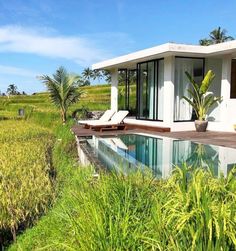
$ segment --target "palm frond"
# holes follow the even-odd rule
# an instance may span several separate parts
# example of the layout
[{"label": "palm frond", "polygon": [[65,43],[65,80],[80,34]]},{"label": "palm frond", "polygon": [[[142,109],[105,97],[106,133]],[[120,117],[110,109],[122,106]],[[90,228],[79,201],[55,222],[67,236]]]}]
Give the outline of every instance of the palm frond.
[{"label": "palm frond", "polygon": [[77,102],[81,96],[83,92],[79,90],[77,86],[77,83],[79,79],[79,76],[75,75],[68,74],[65,68],[63,67],[59,67],[56,71],[52,78],[46,75],[40,76],[39,78],[45,85],[50,95],[50,98],[53,104],[59,108],[62,115],[62,119],[64,123],[66,119],[66,114],[68,109],[70,105]]},{"label": "palm frond", "polygon": [[212,83],[212,82],[215,77],[215,75],[212,70],[209,70],[205,76],[203,80],[200,88],[200,92],[204,94],[207,92]]}]

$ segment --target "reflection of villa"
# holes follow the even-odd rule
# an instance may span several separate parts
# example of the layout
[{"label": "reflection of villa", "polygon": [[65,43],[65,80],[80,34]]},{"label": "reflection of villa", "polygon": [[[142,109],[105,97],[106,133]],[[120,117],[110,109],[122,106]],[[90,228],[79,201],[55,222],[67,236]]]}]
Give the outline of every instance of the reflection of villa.
[{"label": "reflection of villa", "polygon": [[178,140],[166,137],[153,137],[134,134],[128,135],[120,135],[116,140],[116,142],[113,141],[114,137],[107,137],[101,138],[93,137],[93,143],[96,147],[97,156],[107,168],[117,170],[127,174],[136,170],[138,166],[142,168],[147,167],[151,170],[155,177],[161,178],[165,178],[170,176],[175,165],[181,167],[185,162],[189,168],[195,169],[200,167],[210,169],[216,178],[222,174],[227,175],[236,163],[236,149],[217,146],[200,144],[185,140]]},{"label": "reflection of villa", "polygon": [[127,123],[132,123],[148,125],[169,127],[173,131],[194,130],[194,123],[192,122],[195,118],[193,110],[189,105],[182,97],[188,93],[186,91],[189,86],[185,73],[186,70],[193,76],[196,81],[201,81],[205,72],[210,69],[213,70],[216,76],[213,83],[212,90],[216,96],[222,96],[223,100],[220,105],[211,111],[208,118],[209,122],[208,130],[227,131],[233,131],[233,125],[236,121],[236,41],[231,41],[223,43],[209,46],[189,45],[169,43],[158,46],[133,53],[98,63],[93,65],[93,69],[103,69],[110,70],[112,74],[111,93],[111,109],[118,110],[118,70],[125,70],[127,74],[125,93],[126,106],[127,110],[131,108],[131,89],[129,78],[130,74],[134,69],[137,73],[137,81],[136,96],[136,102],[133,102],[136,113],[136,118],[129,118],[124,121]]}]

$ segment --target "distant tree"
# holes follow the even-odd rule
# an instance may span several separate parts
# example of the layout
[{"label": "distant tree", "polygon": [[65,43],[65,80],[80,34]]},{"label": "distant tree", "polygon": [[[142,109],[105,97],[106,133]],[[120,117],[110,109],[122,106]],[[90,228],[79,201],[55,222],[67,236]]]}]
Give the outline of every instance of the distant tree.
[{"label": "distant tree", "polygon": [[90,86],[91,82],[91,79],[94,79],[94,71],[88,67],[84,69],[82,73],[82,75],[83,79],[88,81]]},{"label": "distant tree", "polygon": [[78,87],[89,86],[90,84],[90,82],[89,81],[85,79],[80,76],[77,76],[77,79],[76,84]]},{"label": "distant tree", "polygon": [[104,78],[107,83],[111,83],[111,75],[110,71],[106,70],[103,70],[102,73]]},{"label": "distant tree", "polygon": [[90,81],[86,80],[82,80],[82,82],[80,86],[90,86],[91,82],[90,84]]},{"label": "distant tree", "polygon": [[199,40],[199,44],[201,45],[208,46],[208,45],[222,43],[228,41],[234,40],[235,39],[231,36],[227,36],[227,30],[220,27],[217,28],[210,32],[209,37],[210,38],[206,38]]},{"label": "distant tree", "polygon": [[53,75],[53,77],[50,77],[46,75],[40,76],[39,79],[45,84],[50,95],[51,100],[54,105],[60,109],[61,116],[63,124],[64,123],[65,123],[67,119],[67,113],[69,106],[70,106],[75,103],[79,100],[82,94],[82,91],[78,88],[77,83],[79,77],[74,75],[69,74],[64,67],[59,67]]},{"label": "distant tree", "polygon": [[203,46],[207,46],[212,44],[211,40],[206,38],[199,40],[199,44]]},{"label": "distant tree", "polygon": [[17,86],[13,84],[10,84],[7,89],[7,94],[10,95],[17,95],[18,91],[17,90]]},{"label": "distant tree", "polygon": [[103,78],[103,74],[101,70],[93,70],[93,80],[97,80],[96,79],[99,81]]},{"label": "distant tree", "polygon": [[235,39],[231,36],[227,36],[226,33],[227,35],[227,30],[225,29],[221,29],[221,27],[217,27],[219,28],[213,30],[210,34],[210,38],[214,44],[220,43],[233,40]]},{"label": "distant tree", "polygon": [[22,90],[22,95],[27,95],[27,93],[23,91]]}]

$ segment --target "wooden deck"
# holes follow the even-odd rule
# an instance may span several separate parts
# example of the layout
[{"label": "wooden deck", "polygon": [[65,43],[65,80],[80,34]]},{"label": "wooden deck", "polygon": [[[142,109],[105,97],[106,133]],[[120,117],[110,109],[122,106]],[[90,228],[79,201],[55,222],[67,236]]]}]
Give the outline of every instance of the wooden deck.
[{"label": "wooden deck", "polygon": [[210,144],[228,147],[236,148],[236,133],[221,132],[217,132],[209,131],[201,133],[194,131],[189,131],[173,132],[167,131],[169,130],[165,128],[141,127],[135,127],[134,125],[130,126],[127,130],[113,130],[101,132],[83,128],[83,127],[78,125],[74,125],[71,130],[78,137],[91,137],[92,135],[99,136],[104,136],[124,134],[141,133],[146,133],[150,134],[164,136],[184,140],[189,140],[200,143],[206,144]]}]

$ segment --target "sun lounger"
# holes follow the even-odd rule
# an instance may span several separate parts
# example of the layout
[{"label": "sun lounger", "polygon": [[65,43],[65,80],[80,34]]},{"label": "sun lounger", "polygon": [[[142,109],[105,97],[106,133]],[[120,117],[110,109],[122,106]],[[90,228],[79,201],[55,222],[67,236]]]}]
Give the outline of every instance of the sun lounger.
[{"label": "sun lounger", "polygon": [[117,151],[117,149],[128,150],[128,148],[120,138],[112,137],[110,138],[104,138],[103,141],[104,141],[108,144],[115,148]]},{"label": "sun lounger", "polygon": [[112,143],[117,147],[124,150],[128,150],[128,149],[127,145],[119,138],[115,137],[113,138],[111,138]]},{"label": "sun lounger", "polygon": [[124,118],[128,115],[129,112],[125,110],[124,110],[119,111],[113,115],[110,121],[106,122],[96,121],[92,121],[86,124],[85,127],[88,128],[100,131],[107,130],[121,129],[123,130],[127,129],[126,125],[123,122]]},{"label": "sun lounger", "polygon": [[85,125],[86,124],[92,122],[90,123],[97,122],[105,122],[109,121],[114,114],[115,112],[112,110],[106,110],[104,113],[99,119],[95,120],[79,120],[78,123],[81,124]]}]

